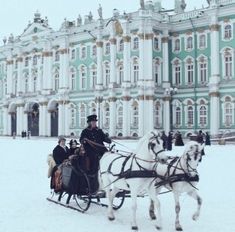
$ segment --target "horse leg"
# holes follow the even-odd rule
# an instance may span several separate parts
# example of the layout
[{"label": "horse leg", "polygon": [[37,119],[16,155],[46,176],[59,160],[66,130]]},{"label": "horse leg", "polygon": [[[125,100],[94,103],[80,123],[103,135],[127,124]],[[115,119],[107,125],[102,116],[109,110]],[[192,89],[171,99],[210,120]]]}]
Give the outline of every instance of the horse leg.
[{"label": "horse leg", "polygon": [[180,224],[179,219],[180,206],[179,199],[179,194],[178,194],[174,192],[175,206],[176,217],[175,224],[175,228],[177,231],[181,231],[183,230]]},{"label": "horse leg", "polygon": [[[155,229],[161,230],[162,228],[161,212],[160,207],[160,202],[158,198],[157,199],[157,194],[155,188],[151,190],[149,190],[149,195],[151,199],[151,203],[150,207],[152,208],[152,212],[155,217],[156,223],[155,227],[157,228]],[[157,218],[155,215],[154,209],[156,209]]]},{"label": "horse leg", "polygon": [[131,229],[134,230],[136,230],[137,232],[138,228],[136,221],[136,217],[137,203],[137,193],[135,191],[131,191],[132,208],[132,225]]},{"label": "horse leg", "polygon": [[197,211],[193,214],[192,218],[193,220],[197,220],[200,214],[200,211],[202,203],[202,198],[198,195],[196,190],[194,190],[192,191],[187,193],[187,194],[197,201]]},{"label": "horse leg", "polygon": [[150,201],[149,214],[149,215],[152,220],[156,220],[156,217],[154,209],[154,203],[152,199]]}]

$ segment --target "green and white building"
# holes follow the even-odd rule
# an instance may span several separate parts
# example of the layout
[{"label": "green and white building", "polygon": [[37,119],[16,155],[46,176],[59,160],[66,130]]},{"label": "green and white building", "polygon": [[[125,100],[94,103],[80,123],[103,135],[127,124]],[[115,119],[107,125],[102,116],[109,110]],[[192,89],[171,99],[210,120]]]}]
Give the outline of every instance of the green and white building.
[{"label": "green and white building", "polygon": [[154,128],[167,131],[174,130],[180,131],[185,135],[199,130],[208,131],[214,136],[227,131],[235,132],[235,0],[211,0],[204,4],[208,7],[191,11],[185,11],[185,1],[175,0],[175,7],[172,11],[162,10],[160,0],[142,2],[136,12],[120,14],[117,9],[113,9],[113,17],[109,19],[103,19],[102,8],[98,8],[99,18],[95,20],[90,12],[83,21],[80,16],[74,21],[64,21],[60,29],[56,31],[50,28],[47,18],[43,19],[39,13],[35,13],[33,22],[29,24],[21,35],[16,37],[11,35],[0,48],[0,135],[20,134],[23,130],[30,131],[32,135],[46,136],[69,135],[73,132],[78,136],[86,125],[86,116],[94,113],[98,114],[100,126],[112,136],[128,137],[133,136],[142,136],[148,131]]}]

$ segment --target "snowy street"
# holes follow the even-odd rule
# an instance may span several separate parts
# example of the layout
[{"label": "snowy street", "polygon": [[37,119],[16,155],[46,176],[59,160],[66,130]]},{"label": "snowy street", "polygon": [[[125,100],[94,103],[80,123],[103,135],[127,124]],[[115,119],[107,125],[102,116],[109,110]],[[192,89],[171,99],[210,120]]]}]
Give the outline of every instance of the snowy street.
[{"label": "snowy street", "polygon": [[[116,221],[110,222],[106,216],[106,209],[93,204],[86,213],[82,214],[47,201],[46,197],[50,196],[49,181],[47,177],[47,155],[52,152],[57,143],[57,139],[29,139],[16,138],[16,139],[0,137],[1,155],[0,182],[1,186],[0,211],[0,231],[5,232],[72,232],[76,231],[83,232],[123,232],[130,231],[130,199],[127,199],[121,209],[115,211]],[[200,218],[196,222],[192,220],[192,215],[196,209],[196,202],[186,195],[182,195],[181,200],[181,211],[180,216],[181,224],[185,232],[230,232],[235,231],[235,167],[235,145],[226,145],[224,146],[215,145],[205,148],[206,155],[203,159],[198,169],[200,174],[199,193],[203,200]],[[160,196],[163,224],[163,232],[170,232],[174,231],[175,215],[174,202],[172,193],[168,193]],[[137,215],[139,231],[144,232],[148,232],[157,231],[154,227],[148,215],[148,211],[149,201],[147,197],[138,199],[138,208]],[[181,147],[173,147],[171,154],[181,155],[183,150]],[[130,148],[134,148],[136,142],[132,141],[125,142],[120,141]]]}]

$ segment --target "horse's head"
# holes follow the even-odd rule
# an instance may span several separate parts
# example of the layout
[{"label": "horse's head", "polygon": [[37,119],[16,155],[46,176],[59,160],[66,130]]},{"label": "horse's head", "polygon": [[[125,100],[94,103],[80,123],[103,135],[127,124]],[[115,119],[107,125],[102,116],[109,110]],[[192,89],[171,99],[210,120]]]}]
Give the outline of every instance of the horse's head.
[{"label": "horse's head", "polygon": [[201,160],[201,153],[204,148],[204,144],[202,145],[197,142],[193,141],[189,141],[185,146],[185,150],[183,156],[183,157],[185,164],[185,170],[189,176],[193,177],[197,175],[197,167],[199,163]]},{"label": "horse's head", "polygon": [[152,131],[146,135],[146,138],[148,142],[148,150],[152,156],[154,160],[158,161],[162,163],[166,163],[166,162],[168,158],[165,154],[165,152],[163,148],[163,143],[160,137],[160,134],[156,131]]}]

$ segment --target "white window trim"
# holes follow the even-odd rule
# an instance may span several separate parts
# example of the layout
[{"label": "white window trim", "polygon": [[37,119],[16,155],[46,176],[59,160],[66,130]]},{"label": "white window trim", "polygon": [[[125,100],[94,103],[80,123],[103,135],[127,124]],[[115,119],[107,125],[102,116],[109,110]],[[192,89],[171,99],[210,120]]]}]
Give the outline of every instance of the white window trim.
[{"label": "white window trim", "polygon": [[[184,39],[185,43],[185,51],[190,52],[193,50],[194,50],[194,34],[189,35],[185,36],[185,41]],[[188,38],[192,37],[190,38],[192,38],[192,48],[187,48],[187,42]]]},{"label": "white window trim", "polygon": [[[154,60],[153,58],[153,73],[154,83],[156,86],[160,86],[162,82],[162,59],[158,57],[157,56]],[[155,78],[155,65],[157,61],[158,58],[159,62],[158,67],[159,73],[158,71],[159,75],[159,80],[158,84],[156,83]]]},{"label": "white window trim", "polygon": [[[195,82],[195,62],[194,58],[191,57],[186,57],[184,60],[184,66],[185,74],[185,78],[184,83],[187,85],[192,86]],[[188,82],[188,76],[187,71],[188,73],[187,64],[188,66],[187,59],[190,58],[192,60],[193,70],[193,82],[191,83]]]},{"label": "white window trim", "polygon": [[223,99],[223,102],[221,106],[222,108],[222,120],[223,126],[227,127],[226,125],[225,108],[226,103],[230,103],[232,106],[232,124],[228,127],[232,127],[234,123],[234,113],[235,105],[233,101],[224,101]]},{"label": "white window trim", "polygon": [[[154,36],[152,41],[153,45],[153,50],[156,52],[161,52],[162,43],[161,40],[161,36]],[[155,37],[157,40],[158,38],[158,46],[159,44],[158,49],[155,49],[154,42]]]},{"label": "white window trim", "polygon": [[[182,61],[179,59],[178,58],[174,59],[171,63],[172,63],[172,70],[173,78],[172,82],[173,80],[173,85],[177,86],[179,86],[182,85],[183,80],[182,77]],[[176,78],[175,67],[178,66],[174,64],[177,59],[179,61],[179,65],[178,65],[180,68],[180,85],[177,84],[177,85],[176,84]]]},{"label": "white window trim", "polygon": [[[81,46],[80,49],[80,58],[81,60],[85,60],[87,57],[87,47],[85,46]],[[82,57],[82,50],[85,49],[85,55],[86,56]]]},{"label": "white window trim", "polygon": [[[153,114],[154,122],[154,128],[158,128],[162,127],[163,119],[162,121],[163,116],[162,118],[163,111],[163,107],[162,102],[156,101],[154,103],[154,111],[153,112],[154,116]],[[156,110],[155,109],[158,102],[160,106],[159,119],[159,127],[157,127],[155,119],[156,117],[155,112],[156,114]]]},{"label": "white window trim", "polygon": [[[199,105],[197,105],[197,114],[198,116],[197,121],[198,125],[202,128],[204,128],[208,126],[209,117],[207,116],[209,116],[208,109],[209,109],[208,106],[209,105],[203,104]],[[203,105],[206,109],[206,124],[203,126],[201,126],[200,121],[200,109]]]},{"label": "white window trim", "polygon": [[[132,47],[131,45],[132,51],[138,51],[140,48],[140,38],[138,36],[134,36],[132,39]],[[138,41],[138,48],[135,48],[134,45],[135,44],[134,41],[137,37]]]},{"label": "white window trim", "polygon": [[[222,34],[221,32],[222,36],[222,41],[227,41],[225,42],[233,40],[234,35],[233,34],[233,29],[234,31],[233,24],[232,22],[226,22],[228,23],[223,23],[222,26]],[[232,26],[231,27],[231,38],[225,38],[225,27],[228,25]]]},{"label": "white window trim", "polygon": [[[80,90],[86,90],[87,88],[87,78],[88,80],[87,75],[87,67],[84,65],[80,65],[79,68],[79,78],[80,86]],[[82,87],[82,69],[81,71],[82,67],[84,67],[85,75],[86,79],[85,83],[85,87]]]},{"label": "white window trim", "polygon": [[[229,47],[226,47],[222,49],[221,52],[222,69],[222,78],[226,80],[234,78],[234,49]],[[225,76],[226,72],[225,67],[225,53],[226,49],[229,49],[232,57],[232,76],[230,77]]]},{"label": "white window trim", "polygon": [[[197,48],[200,50],[205,50],[206,49],[208,45],[207,44],[207,33],[203,32],[205,33],[198,33],[197,38]],[[205,35],[205,47],[200,47],[200,37],[201,35]]]},{"label": "white window trim", "polygon": [[[202,55],[198,57],[197,60],[198,65],[197,66],[198,80],[197,79],[198,84],[205,85],[208,83],[209,77],[208,79],[209,75],[209,68],[208,57],[207,57],[203,55]],[[206,78],[205,82],[201,82],[200,69],[200,64],[203,64],[206,63],[207,67],[206,72]],[[202,56],[203,57],[205,61],[205,62],[201,62],[200,60]]]},{"label": "white window trim", "polygon": [[[177,100],[176,100],[172,102],[173,108],[173,125],[176,127],[181,127],[183,123],[183,107],[182,103]],[[179,125],[177,124],[176,126],[176,108],[180,107],[178,108],[180,108],[181,112],[180,124]]]},{"label": "white window trim", "polygon": [[[177,54],[181,52],[182,45],[181,44],[181,37],[173,37],[172,42],[172,52],[175,54]],[[175,42],[178,38],[180,42],[180,45],[179,50],[175,50]]]}]

